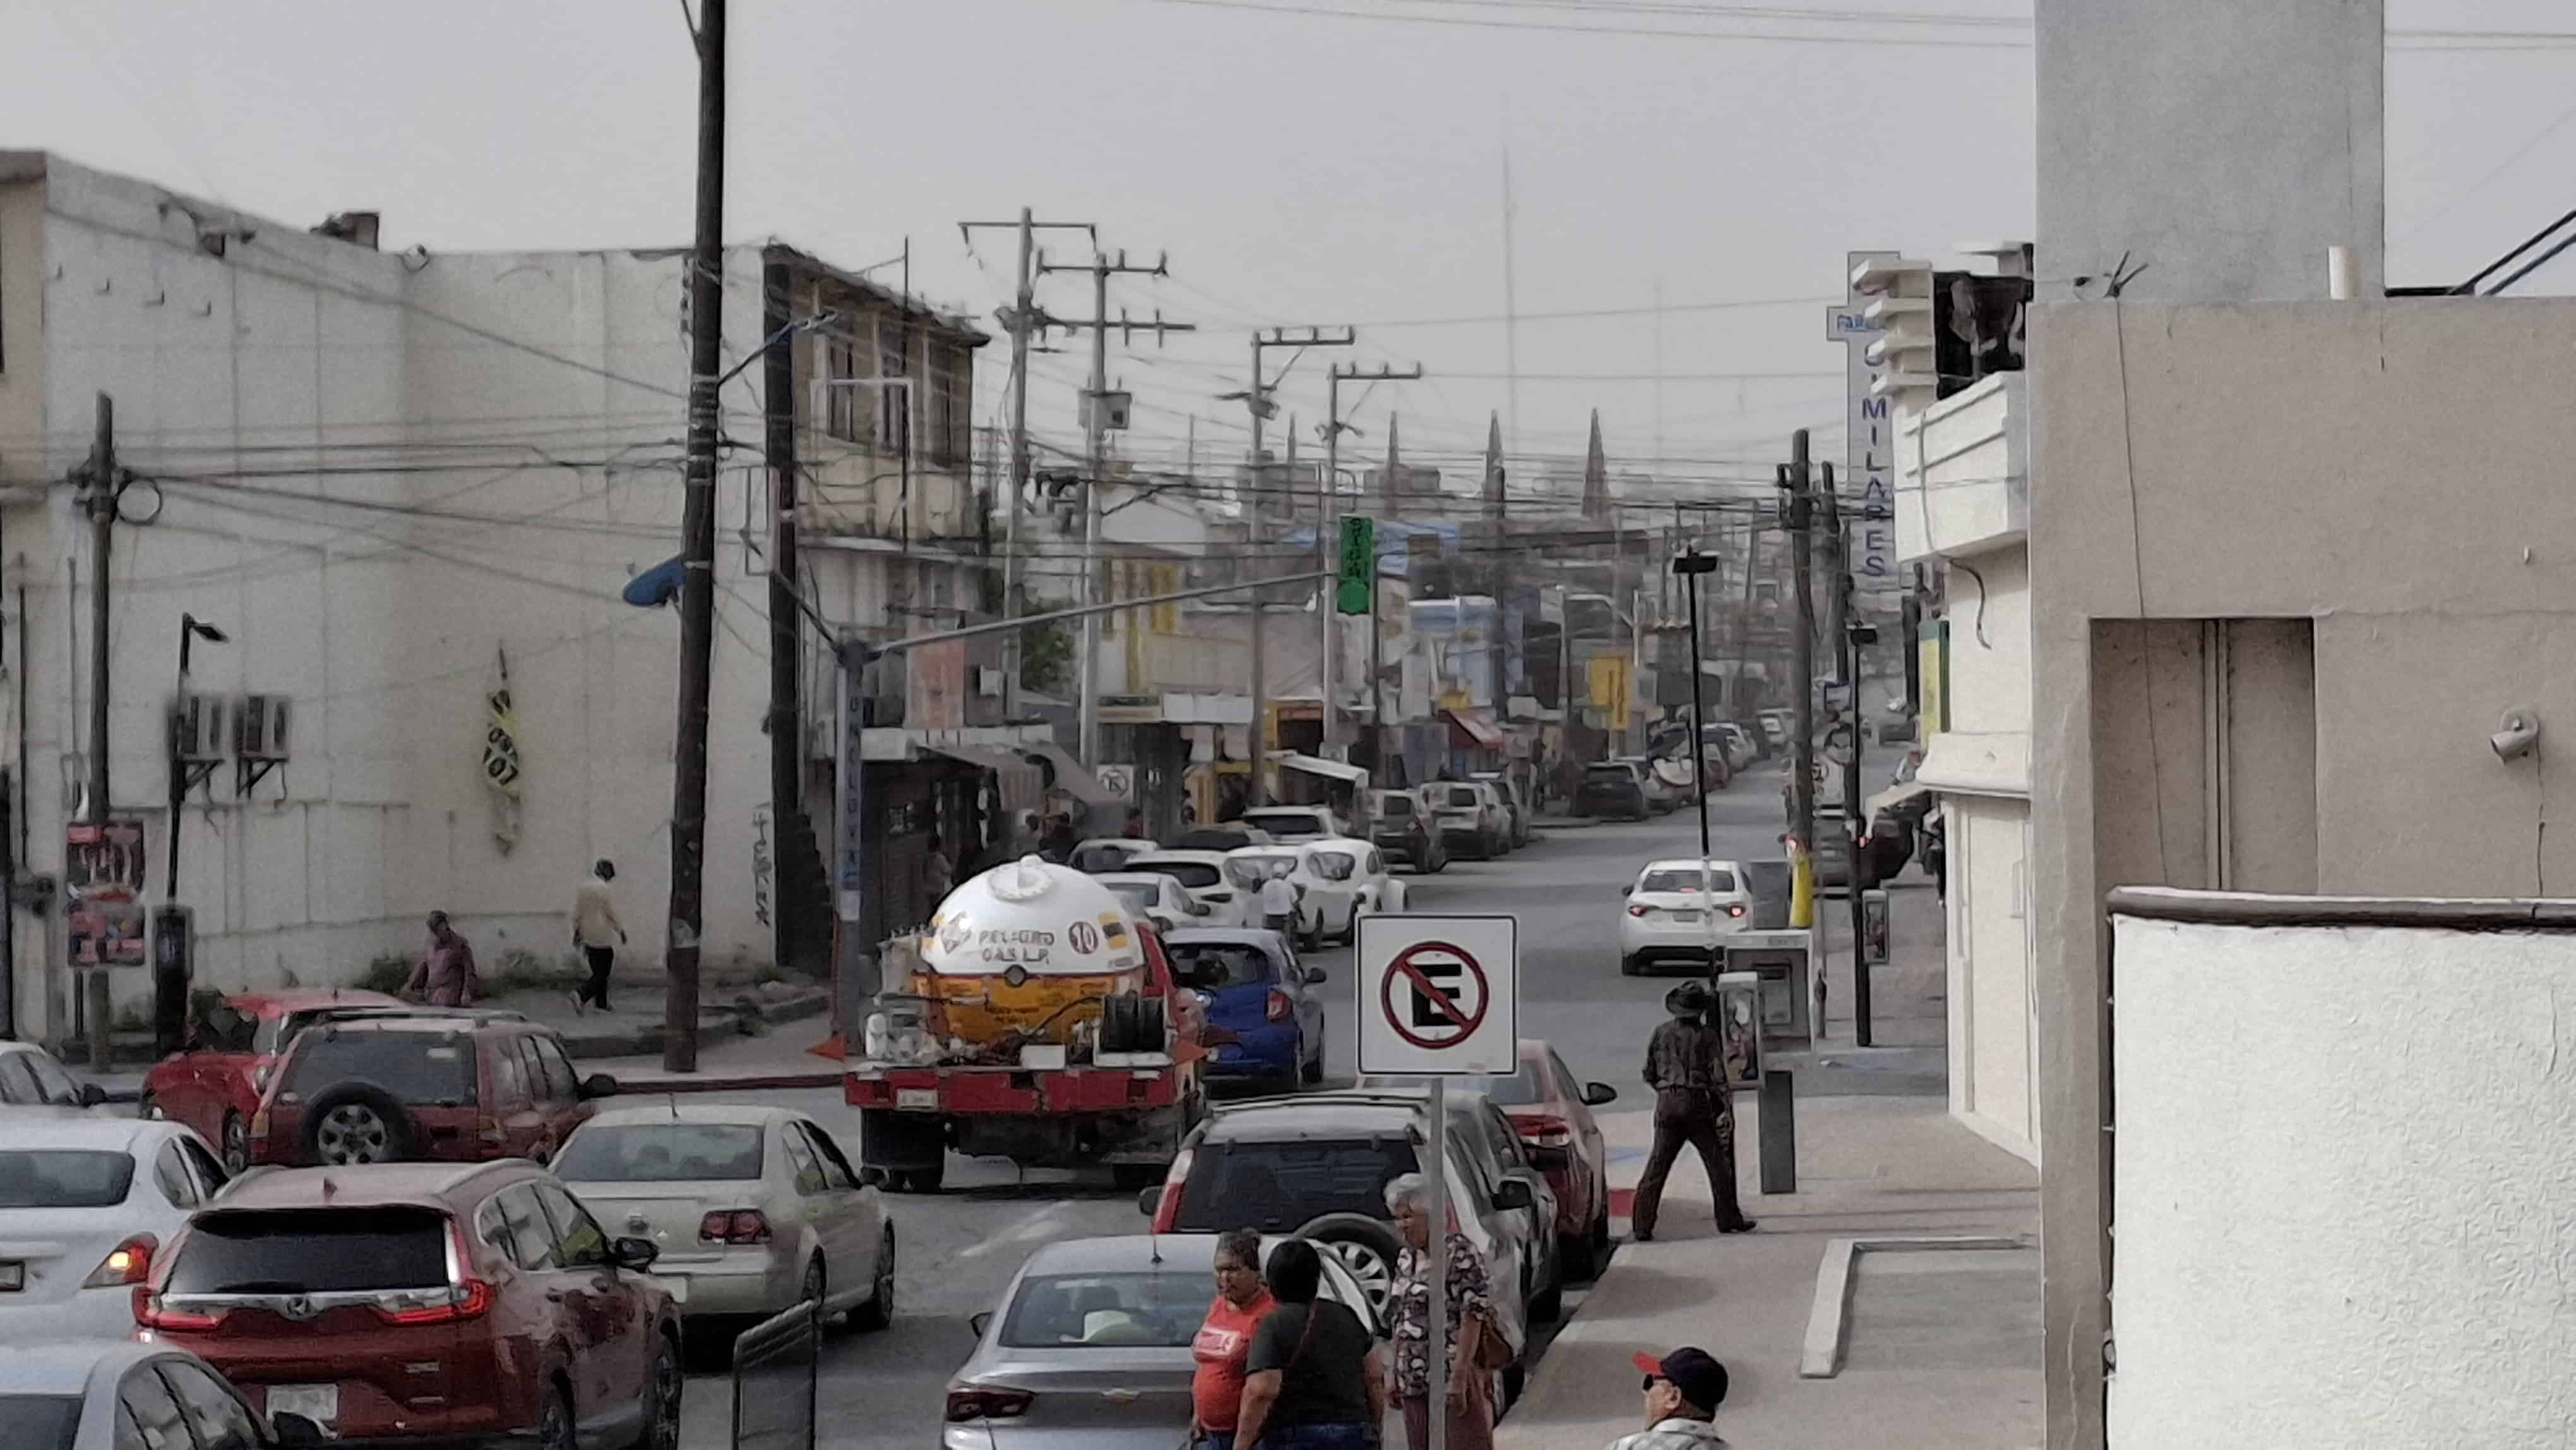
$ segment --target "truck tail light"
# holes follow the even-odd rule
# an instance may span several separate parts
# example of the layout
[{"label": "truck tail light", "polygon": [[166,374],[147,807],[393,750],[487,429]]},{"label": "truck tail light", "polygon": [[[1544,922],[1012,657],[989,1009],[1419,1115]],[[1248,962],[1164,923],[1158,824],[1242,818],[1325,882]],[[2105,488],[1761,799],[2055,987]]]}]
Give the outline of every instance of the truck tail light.
[{"label": "truck tail light", "polygon": [[148,1280],[157,1240],[152,1234],[138,1234],[122,1242],[109,1252],[80,1286],[84,1289],[101,1288],[141,1284]]},{"label": "truck tail light", "polygon": [[972,1421],[978,1419],[1014,1419],[1024,1417],[1032,1406],[1035,1394],[1029,1391],[998,1387],[952,1386],[947,1390],[945,1419],[950,1422]]},{"label": "truck tail light", "polygon": [[763,1213],[755,1209],[709,1211],[702,1219],[699,1231],[699,1241],[741,1246],[764,1244],[772,1241],[771,1229]]},{"label": "truck tail light", "polygon": [[1283,992],[1274,988],[1267,995],[1265,1016],[1270,1022],[1285,1022],[1292,1019],[1294,1011],[1293,1001]]}]

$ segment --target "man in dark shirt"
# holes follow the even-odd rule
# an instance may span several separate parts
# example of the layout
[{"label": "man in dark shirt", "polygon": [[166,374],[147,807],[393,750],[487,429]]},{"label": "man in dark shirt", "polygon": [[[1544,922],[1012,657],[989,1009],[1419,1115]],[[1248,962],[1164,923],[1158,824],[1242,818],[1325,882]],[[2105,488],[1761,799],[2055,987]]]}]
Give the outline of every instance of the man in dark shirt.
[{"label": "man in dark shirt", "polygon": [[1320,1253],[1310,1241],[1291,1239],[1273,1249],[1265,1277],[1279,1303],[1256,1328],[1247,1357],[1245,1383],[1234,1442],[1235,1450],[1267,1445],[1272,1450],[1365,1450],[1374,1440],[1385,1411],[1385,1384],[1368,1329],[1350,1309],[1322,1295]]},{"label": "man in dark shirt", "polygon": [[1665,1182],[1685,1143],[1696,1149],[1710,1180],[1720,1233],[1747,1232],[1757,1225],[1741,1212],[1736,1185],[1731,1088],[1722,1031],[1705,1020],[1714,1000],[1705,985],[1694,979],[1668,993],[1665,1004],[1673,1019],[1658,1026],[1649,1040],[1643,1079],[1655,1091],[1654,1138],[1649,1161],[1637,1186],[1632,1213],[1632,1237],[1639,1242],[1652,1241]]}]

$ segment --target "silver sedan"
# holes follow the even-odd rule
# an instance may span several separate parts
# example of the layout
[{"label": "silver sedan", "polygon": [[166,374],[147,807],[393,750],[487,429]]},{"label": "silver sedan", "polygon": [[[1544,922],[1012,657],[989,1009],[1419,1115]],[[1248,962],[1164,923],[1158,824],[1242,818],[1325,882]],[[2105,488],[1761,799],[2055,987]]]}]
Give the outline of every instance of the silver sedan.
[{"label": "silver sedan", "polygon": [[[122,1450],[135,1444],[224,1446],[229,1450],[272,1450],[281,1443],[277,1432],[222,1377],[194,1355],[165,1345],[77,1338],[18,1348],[0,1358],[0,1424],[8,1427],[5,1444],[57,1450]],[[287,1443],[314,1444],[321,1438],[310,1422],[287,1416],[296,1433]]]}]

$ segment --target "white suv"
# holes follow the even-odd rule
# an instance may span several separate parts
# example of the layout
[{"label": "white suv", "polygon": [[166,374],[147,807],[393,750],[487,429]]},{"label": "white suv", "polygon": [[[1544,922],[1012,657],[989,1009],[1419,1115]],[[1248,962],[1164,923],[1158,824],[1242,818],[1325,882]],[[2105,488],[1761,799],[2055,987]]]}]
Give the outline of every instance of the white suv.
[{"label": "white suv", "polygon": [[1625,903],[1618,924],[1622,975],[1641,975],[1653,963],[1680,961],[1715,967],[1712,957],[1723,950],[1723,937],[1745,929],[1751,920],[1752,902],[1739,862],[1709,860],[1706,871],[1710,893],[1702,897],[1703,865],[1696,857],[1654,861],[1644,867],[1635,883],[1621,889]]}]

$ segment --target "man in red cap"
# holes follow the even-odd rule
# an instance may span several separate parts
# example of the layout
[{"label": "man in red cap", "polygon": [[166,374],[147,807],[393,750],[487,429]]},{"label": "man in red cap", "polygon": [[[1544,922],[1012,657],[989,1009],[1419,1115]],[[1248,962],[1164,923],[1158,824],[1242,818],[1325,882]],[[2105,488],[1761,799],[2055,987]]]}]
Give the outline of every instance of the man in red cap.
[{"label": "man in red cap", "polygon": [[1661,1357],[1640,1353],[1633,1360],[1645,1377],[1643,1392],[1647,1429],[1612,1441],[1607,1450],[1727,1450],[1727,1442],[1716,1433],[1712,1417],[1728,1391],[1729,1377],[1721,1362],[1697,1347],[1681,1347]]}]

